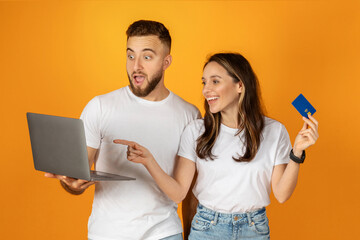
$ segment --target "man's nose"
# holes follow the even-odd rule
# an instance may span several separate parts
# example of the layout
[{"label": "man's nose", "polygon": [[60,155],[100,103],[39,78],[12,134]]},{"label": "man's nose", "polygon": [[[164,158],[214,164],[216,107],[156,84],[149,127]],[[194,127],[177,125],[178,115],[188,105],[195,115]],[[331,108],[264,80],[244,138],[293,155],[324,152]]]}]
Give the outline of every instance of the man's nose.
[{"label": "man's nose", "polygon": [[143,69],[142,62],[140,58],[138,58],[134,60],[134,71],[138,71]]}]

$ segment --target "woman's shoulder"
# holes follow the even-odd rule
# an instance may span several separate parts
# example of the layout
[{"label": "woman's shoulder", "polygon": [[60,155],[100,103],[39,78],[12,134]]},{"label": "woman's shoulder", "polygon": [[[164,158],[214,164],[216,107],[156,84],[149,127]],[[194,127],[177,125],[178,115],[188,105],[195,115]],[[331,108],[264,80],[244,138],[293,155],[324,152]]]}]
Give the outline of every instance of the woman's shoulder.
[{"label": "woman's shoulder", "polygon": [[264,130],[267,131],[273,132],[274,131],[278,132],[284,130],[286,130],[285,126],[279,121],[269,117],[264,116]]}]

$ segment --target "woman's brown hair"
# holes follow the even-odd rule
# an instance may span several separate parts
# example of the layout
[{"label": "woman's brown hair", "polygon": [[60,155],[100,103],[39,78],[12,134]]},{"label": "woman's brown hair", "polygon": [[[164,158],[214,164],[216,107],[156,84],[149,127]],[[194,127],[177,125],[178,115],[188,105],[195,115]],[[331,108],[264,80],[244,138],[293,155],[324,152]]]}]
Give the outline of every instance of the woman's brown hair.
[{"label": "woman's brown hair", "polygon": [[[243,156],[233,156],[233,160],[240,162],[249,162],[254,158],[259,148],[261,140],[261,134],[264,127],[264,115],[261,103],[261,95],[258,80],[249,63],[243,56],[237,53],[219,53],[211,56],[205,64],[204,69],[208,63],[215,62],[222,66],[233,79],[235,83],[241,82],[243,87],[239,100],[238,109],[238,130],[236,135],[239,135],[241,131],[244,131],[244,144],[245,150]],[[209,159],[213,160],[217,157],[212,154],[212,149],[215,143],[221,127],[221,112],[211,113],[207,102],[205,99],[205,110],[204,123],[205,131],[197,140],[196,152],[198,157],[202,159]]]}]

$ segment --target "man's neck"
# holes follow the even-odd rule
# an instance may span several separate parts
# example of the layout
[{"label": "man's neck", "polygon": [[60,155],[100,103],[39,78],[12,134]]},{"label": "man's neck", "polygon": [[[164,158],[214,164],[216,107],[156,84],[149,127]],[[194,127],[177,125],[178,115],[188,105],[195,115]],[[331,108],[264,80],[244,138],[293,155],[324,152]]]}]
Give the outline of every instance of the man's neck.
[{"label": "man's neck", "polygon": [[170,93],[170,92],[165,86],[162,82],[160,82],[153,91],[148,94],[148,95],[144,97],[139,97],[141,98],[148,101],[161,101],[168,97]]}]

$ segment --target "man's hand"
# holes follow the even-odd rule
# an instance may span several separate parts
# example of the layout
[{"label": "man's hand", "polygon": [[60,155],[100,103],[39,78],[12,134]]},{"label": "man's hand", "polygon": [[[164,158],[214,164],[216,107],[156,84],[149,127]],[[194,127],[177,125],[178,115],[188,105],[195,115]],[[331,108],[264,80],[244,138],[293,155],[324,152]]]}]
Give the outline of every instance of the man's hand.
[{"label": "man's hand", "polygon": [[54,174],[50,173],[45,173],[45,177],[59,179],[61,184],[66,191],[72,194],[77,195],[78,195],[82,193],[90,186],[96,183],[97,182],[83,180],[81,179],[76,179],[61,175]]}]

